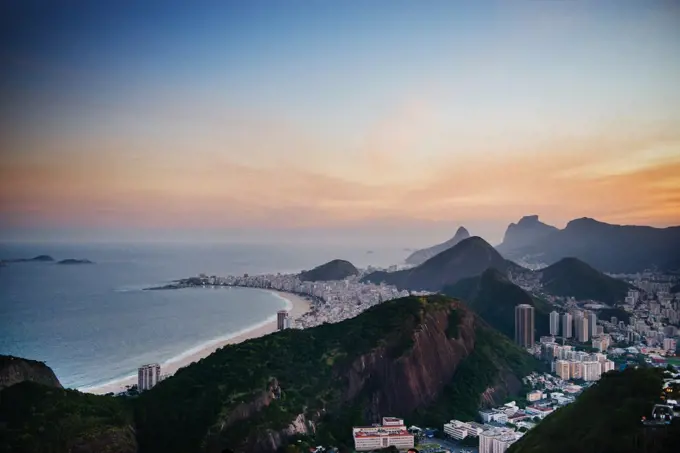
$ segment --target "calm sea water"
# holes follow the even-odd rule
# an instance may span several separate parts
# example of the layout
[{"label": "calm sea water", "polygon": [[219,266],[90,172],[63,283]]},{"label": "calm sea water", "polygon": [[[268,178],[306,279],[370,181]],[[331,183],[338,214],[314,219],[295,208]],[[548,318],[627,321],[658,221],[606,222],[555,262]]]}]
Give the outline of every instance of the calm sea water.
[{"label": "calm sea water", "polygon": [[268,292],[248,289],[188,289],[169,291],[142,291],[143,288],[202,273],[222,275],[247,273],[292,272],[310,268],[334,258],[348,259],[358,266],[394,264],[403,261],[407,252],[397,249],[373,250],[307,246],[236,245],[158,245],[44,245],[0,244],[0,259],[31,257],[46,253],[56,259],[77,258],[93,260],[95,265],[57,265],[53,263],[14,263],[0,269],[0,353],[14,355],[44,361],[51,366],[64,386],[76,388],[94,386],[132,374],[141,363],[166,362],[217,338],[224,337],[264,321],[284,306],[284,302]]}]

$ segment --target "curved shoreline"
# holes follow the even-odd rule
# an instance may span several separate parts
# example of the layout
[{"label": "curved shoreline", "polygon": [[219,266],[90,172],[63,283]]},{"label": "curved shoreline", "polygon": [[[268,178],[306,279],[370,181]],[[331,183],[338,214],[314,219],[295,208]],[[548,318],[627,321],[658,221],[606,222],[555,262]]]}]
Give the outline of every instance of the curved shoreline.
[{"label": "curved shoreline", "polygon": [[[211,354],[217,350],[229,344],[236,344],[251,339],[257,338],[275,332],[277,328],[276,313],[260,322],[221,337],[215,338],[195,347],[185,351],[161,363],[161,374],[173,375],[178,370]],[[265,289],[261,289],[285,301],[286,305],[285,309],[293,319],[297,319],[310,309],[309,301],[297,294]],[[78,391],[96,394],[117,393],[125,391],[126,386],[135,385],[137,381],[137,375],[133,374],[98,385],[78,388]]]}]

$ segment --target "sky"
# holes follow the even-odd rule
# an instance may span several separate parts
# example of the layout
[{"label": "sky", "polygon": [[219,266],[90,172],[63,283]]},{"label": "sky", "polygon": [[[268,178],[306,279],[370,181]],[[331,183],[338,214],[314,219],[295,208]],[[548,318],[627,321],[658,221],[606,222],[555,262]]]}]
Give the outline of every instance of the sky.
[{"label": "sky", "polygon": [[680,1],[579,0],[475,1],[200,1],[48,1],[20,0],[2,2],[0,15],[0,240],[187,239],[336,238],[424,245],[451,237],[459,225],[497,244],[507,225],[530,213],[560,228],[573,218],[592,217],[615,224],[680,225]]}]

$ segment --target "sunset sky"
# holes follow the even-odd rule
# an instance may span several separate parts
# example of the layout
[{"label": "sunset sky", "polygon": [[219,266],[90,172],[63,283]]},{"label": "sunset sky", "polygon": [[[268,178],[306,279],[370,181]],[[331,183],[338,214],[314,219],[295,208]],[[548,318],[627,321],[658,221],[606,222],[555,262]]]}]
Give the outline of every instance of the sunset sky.
[{"label": "sunset sky", "polygon": [[78,238],[206,237],[288,237],[335,235],[408,239],[404,246],[421,245],[448,238],[459,224],[497,243],[508,223],[532,213],[561,228],[570,219],[587,216],[610,222],[664,226],[680,224],[680,2],[672,0],[524,1],[298,1],[184,2],[108,1],[41,2],[14,0],[0,5],[0,240]]}]

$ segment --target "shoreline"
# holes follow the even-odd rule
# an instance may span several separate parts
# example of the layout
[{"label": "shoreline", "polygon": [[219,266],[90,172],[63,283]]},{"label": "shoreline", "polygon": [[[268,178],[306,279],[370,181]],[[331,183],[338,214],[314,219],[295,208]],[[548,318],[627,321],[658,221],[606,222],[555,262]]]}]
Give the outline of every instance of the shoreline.
[{"label": "shoreline", "polygon": [[[277,331],[277,324],[276,313],[263,321],[223,337],[217,338],[191,349],[183,352],[161,363],[161,375],[173,375],[180,369],[200,360],[227,345],[240,343],[247,340],[261,337]],[[292,319],[297,319],[310,310],[310,301],[298,294],[260,288],[250,288],[266,291],[286,302],[285,310],[289,312]],[[77,388],[81,392],[96,394],[117,393],[126,391],[126,386],[137,385],[137,375],[134,374],[95,386]]]}]

